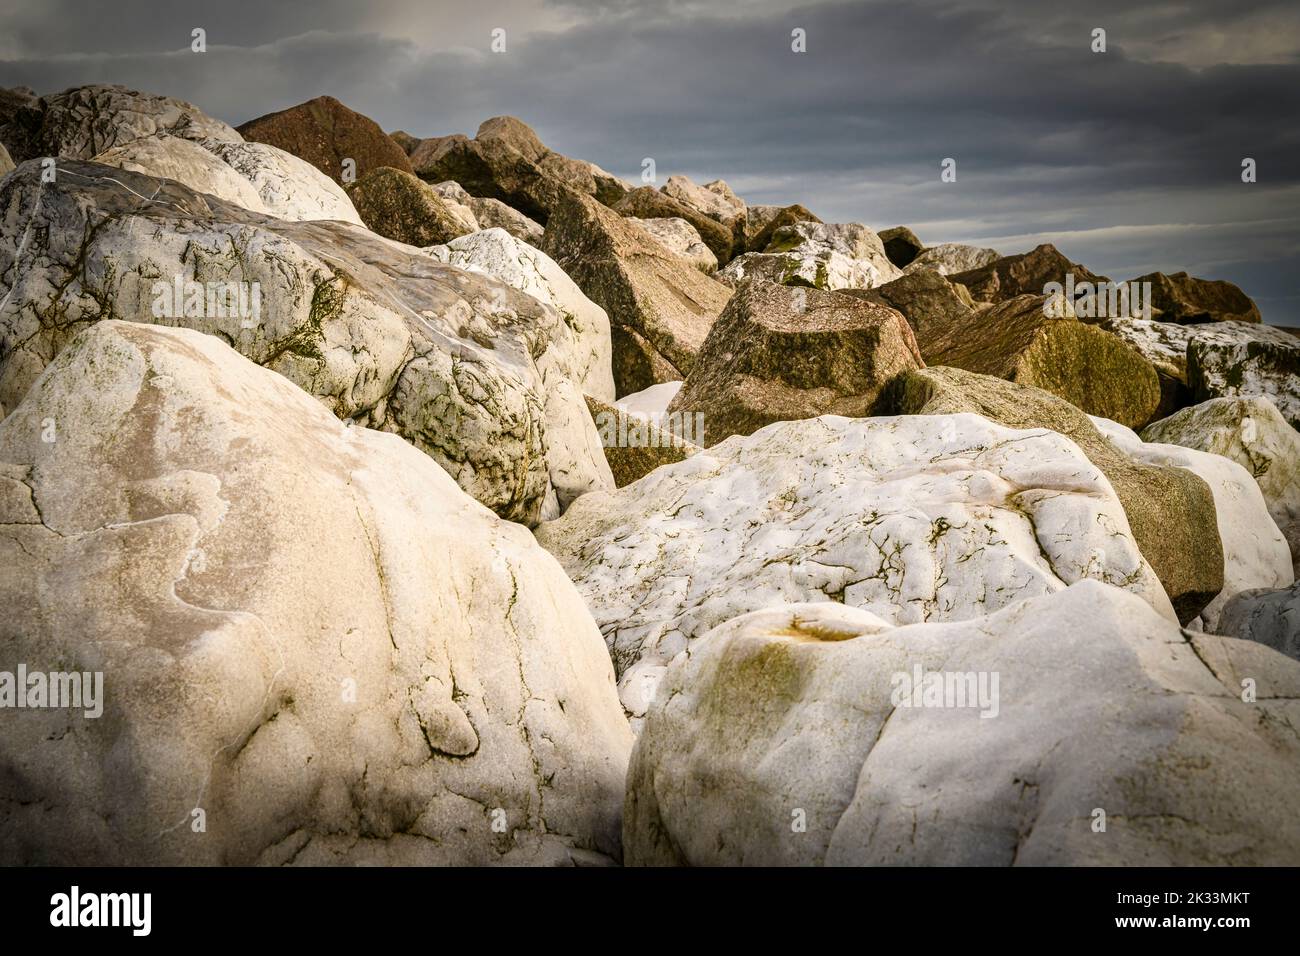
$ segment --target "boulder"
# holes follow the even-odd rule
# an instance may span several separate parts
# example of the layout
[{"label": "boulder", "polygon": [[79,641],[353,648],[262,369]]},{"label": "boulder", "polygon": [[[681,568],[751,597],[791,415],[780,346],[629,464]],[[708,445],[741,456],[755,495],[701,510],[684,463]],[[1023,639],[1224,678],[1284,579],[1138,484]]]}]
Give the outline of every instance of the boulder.
[{"label": "boulder", "polygon": [[878,233],[890,262],[901,269],[911,264],[924,249],[924,245],[909,228],[902,226],[896,226]]},{"label": "boulder", "polygon": [[795,204],[784,207],[772,206],[752,206],[747,208],[745,252],[763,252],[771,242],[776,231],[782,228],[803,222],[820,223],[821,219],[800,204]]},{"label": "boulder", "polygon": [[21,108],[28,105],[37,99],[37,94],[30,87],[22,86],[9,88],[0,87],[0,132],[10,123]]},{"label": "boulder", "polygon": [[1072,262],[1050,244],[1042,244],[1027,253],[1003,257],[985,265],[949,275],[951,281],[965,285],[970,291],[973,298],[983,302],[998,303],[1023,295],[1044,295],[1047,283],[1066,284],[1066,275],[1072,275],[1074,284],[1109,281],[1106,277],[1093,274],[1082,265]]},{"label": "boulder", "polygon": [[946,243],[924,249],[905,267],[905,271],[910,273],[922,270],[930,270],[946,276],[978,269],[989,265],[1001,258],[1000,253],[992,249],[953,243]]},{"label": "boulder", "polygon": [[0,145],[0,177],[2,177],[15,168],[15,166],[7,150],[1,142]]},{"label": "boulder", "polygon": [[1225,457],[1244,467],[1255,479],[1276,525],[1288,541],[1295,571],[1300,572],[1300,435],[1286,421],[1268,399],[1261,397],[1212,399],[1149,425],[1141,432],[1143,441],[1177,445]]},{"label": "boulder", "polygon": [[374,232],[399,242],[420,247],[444,243],[479,230],[479,223],[473,215],[466,216],[461,209],[446,202],[440,193],[411,173],[388,167],[377,167],[347,189],[348,195],[364,223]]},{"label": "boulder", "polygon": [[586,393],[605,401],[614,401],[615,391],[611,368],[611,347],[610,324],[605,310],[591,301],[557,263],[544,253],[515,238],[501,228],[490,228],[456,239],[445,245],[428,248],[425,252],[458,268],[487,274],[555,309],[569,328],[574,342],[569,376]]},{"label": "boulder", "polygon": [[[619,821],[630,735],[619,708],[607,654],[576,590],[523,527],[498,519],[463,493],[435,463],[396,436],[343,424],[288,380],[247,361],[213,335],[108,320],[82,329],[0,427],[0,592],[4,657],[37,670],[103,674],[102,715],[51,708],[8,711],[0,744],[0,837],[9,863],[28,865],[442,865],[607,862],[619,857]],[[42,441],[49,420],[57,424],[57,441]]]},{"label": "boulder", "polygon": [[575,281],[589,299],[604,308],[611,322],[614,380],[618,396],[636,392],[657,383],[685,379],[712,324],[730,297],[730,290],[658,244],[648,233],[590,198],[569,190],[546,228],[542,249]]},{"label": "boulder", "polygon": [[731,259],[734,239],[731,229],[723,226],[705,214],[650,186],[643,186],[631,191],[614,206],[615,211],[628,218],[645,219],[679,218],[688,222],[698,233],[701,239],[713,254],[719,264],[724,264]]},{"label": "boulder", "polygon": [[425,182],[436,183],[453,180],[473,196],[498,200],[544,226],[552,209],[569,190],[563,183],[542,171],[538,165],[523,156],[500,139],[491,139],[481,142],[458,135],[423,140],[409,158],[416,172]]},{"label": "boulder", "polygon": [[488,119],[480,125],[475,138],[479,143],[494,140],[512,148],[539,167],[543,172],[570,187],[593,197],[605,205],[613,205],[628,192],[628,186],[621,180],[593,163],[564,156],[546,147],[532,128],[513,116],[501,116]]},{"label": "boulder", "polygon": [[764,253],[749,253],[736,259],[719,273],[719,278],[735,284],[748,278],[826,290],[871,288],[896,279],[902,274],[885,256],[883,247],[875,233],[858,223],[836,224],[802,222],[776,229]]},{"label": "boulder", "polygon": [[362,221],[347,194],[335,182],[302,159],[270,145],[253,142],[231,142],[209,139],[197,141],[252,184],[270,215],[289,221],[335,220],[361,226]]},{"label": "boulder", "polygon": [[410,160],[416,173],[432,184],[452,179],[475,197],[498,199],[544,226],[552,209],[569,189],[594,197],[605,205],[612,205],[627,193],[628,187],[615,177],[591,163],[565,157],[546,148],[527,125],[512,117],[497,117],[484,122],[473,140],[460,134],[423,140],[411,153]]},{"label": "boulder", "polygon": [[690,261],[694,266],[707,274],[714,274],[718,267],[718,261],[715,255],[703,241],[698,231],[686,220],[680,218],[642,219],[628,216],[629,220],[644,230],[662,246],[669,251]]},{"label": "boulder", "polygon": [[1183,468],[1200,477],[1210,488],[1214,497],[1216,519],[1224,557],[1223,589],[1199,614],[1199,628],[1212,633],[1223,633],[1219,626],[1222,608],[1235,595],[1247,590],[1288,587],[1295,579],[1289,545],[1270,515],[1267,503],[1251,473],[1235,462],[1221,456],[1175,445],[1144,442],[1134,433],[1111,422],[1094,421],[1105,436],[1135,461],[1163,467]]},{"label": "boulder", "polygon": [[1226,635],[1263,644],[1295,660],[1300,660],[1300,584],[1295,584],[1288,588],[1270,590],[1264,589],[1240,592],[1225,604],[1219,620],[1220,632]]},{"label": "boulder", "polygon": [[1224,587],[1224,552],[1212,489],[1196,475],[1182,468],[1161,467],[1136,460],[1100,433],[1094,421],[1074,406],[1044,390],[954,368],[933,367],[899,376],[881,397],[881,412],[894,415],[973,413],[1012,429],[1044,428],[1070,439],[1106,477],[1123,507],[1135,542],[1160,580],[1182,623],[1191,622]]},{"label": "boulder", "polygon": [[391,139],[398,145],[409,158],[411,154],[418,146],[421,141],[420,139],[402,130],[397,130],[388,134]]},{"label": "boulder", "polygon": [[1257,305],[1237,286],[1228,281],[1193,278],[1184,272],[1169,275],[1157,272],[1134,278],[1133,283],[1151,283],[1151,300],[1153,319],[1168,323],[1191,324],[1226,321],[1260,323],[1262,318]]},{"label": "boulder", "polygon": [[[406,152],[371,119],[350,109],[333,97],[321,96],[295,106],[247,121],[237,128],[245,140],[268,144],[303,159],[339,185],[348,185],[381,168],[388,167],[408,173],[413,172]],[[349,159],[353,165],[344,168]]]},{"label": "boulder", "polygon": [[618,404],[611,404],[587,394],[587,405],[598,432],[615,485],[620,488],[633,483],[662,465],[678,462],[699,451],[699,447],[683,434],[689,430],[678,426],[686,423],[693,438],[694,422],[687,419],[635,414]]},{"label": "boulder", "polygon": [[129,170],[158,178],[173,179],[198,192],[209,194],[258,213],[271,214],[252,182],[198,142],[173,136],[147,136],[109,149],[93,158],[93,162]]},{"label": "boulder", "polygon": [[446,203],[456,208],[461,215],[476,222],[479,229],[501,228],[516,238],[537,247],[542,242],[543,230],[540,225],[504,203],[495,199],[473,197],[452,180],[432,186]]},{"label": "boulder", "polygon": [[611,649],[624,706],[634,717],[643,715],[668,661],[706,631],[747,611],[806,601],[837,602],[870,611],[894,623],[960,620],[978,616],[1091,576],[1129,590],[1173,621],[1175,614],[1156,575],[1140,554],[1116,491],[1073,441],[1044,429],[1015,430],[964,414],[852,419],[831,416],[771,425],[747,437],[737,436],[611,493],[592,493],[579,498],[560,520],[541,524],[536,534],[577,585]]},{"label": "boulder", "polygon": [[732,233],[732,246],[727,258],[746,251],[746,232],[748,220],[746,203],[735,194],[726,182],[720,179],[698,186],[686,176],[674,175],[669,178],[660,191],[665,194],[709,217]]},{"label": "boulder", "polygon": [[615,404],[627,413],[645,418],[653,418],[666,415],[672,401],[681,390],[682,381],[657,384],[639,392],[626,395],[618,400]]},{"label": "boulder", "polygon": [[898,373],[923,366],[910,326],[898,312],[878,304],[815,289],[793,288],[761,282],[743,283],[712,327],[687,378],[670,405],[668,411],[702,414],[705,425],[704,445],[711,446],[733,435],[747,435],[773,422],[816,417],[825,414],[861,417],[870,415],[882,388]]},{"label": "boulder", "polygon": [[8,121],[0,125],[0,138],[17,164],[37,157],[61,157],[86,160],[114,147],[142,137],[168,135],[189,139],[211,139],[238,143],[243,139],[233,127],[208,116],[192,104],[172,98],[139,92],[122,86],[88,85],[68,89],[60,93],[26,100],[13,111]]},{"label": "boulder", "polygon": [[844,294],[879,303],[901,313],[918,336],[934,338],[942,334],[943,330],[967,317],[975,305],[964,286],[954,284],[938,273],[930,270],[919,270],[869,290],[845,289]]},{"label": "boulder", "polygon": [[[1237,323],[1230,337],[1198,331],[1189,341],[1187,350],[1188,384],[1193,400],[1198,403],[1211,398],[1239,396],[1260,396],[1269,399],[1292,426],[1300,430],[1300,339],[1279,329]],[[1220,324],[1216,323],[1209,330],[1217,330]]]},{"label": "boulder", "polygon": [[[1131,593],[1087,579],[975,619],[898,625],[863,611],[824,602],[760,611],[724,623],[671,664],[633,750],[624,815],[624,859],[628,865],[1174,866],[1287,865],[1300,857],[1300,827],[1293,809],[1300,789],[1300,741],[1296,732],[1300,665],[1256,643],[1184,632]],[[1243,700],[1242,677],[1257,681],[1257,699]]]},{"label": "boulder", "polygon": [[1024,295],[917,330],[917,342],[926,364],[950,366],[1041,388],[1061,397],[1086,412],[1136,428],[1149,422],[1160,404],[1161,392],[1157,372],[1138,350],[1116,336],[1069,316],[1055,317],[1051,297]]},{"label": "boulder", "polygon": [[[559,457],[580,460],[597,441],[579,397],[560,436],[548,436],[543,366],[575,348],[569,328],[555,310],[491,277],[454,268],[362,228],[339,222],[291,222],[254,213],[170,181],[94,164],[63,160],[54,183],[41,183],[41,165],[31,160],[0,183],[0,274],[10,284],[0,297],[0,408],[13,409],[46,365],[80,327],[109,318],[190,327],[222,338],[257,363],[280,373],[322,401],[337,417],[399,433],[444,466],[467,492],[505,517],[531,524],[558,512],[557,486],[573,486],[575,476],[551,476],[546,462],[565,434],[581,431],[584,441]],[[40,229],[29,230],[39,196]],[[318,171],[293,157],[321,181],[338,188]]]}]

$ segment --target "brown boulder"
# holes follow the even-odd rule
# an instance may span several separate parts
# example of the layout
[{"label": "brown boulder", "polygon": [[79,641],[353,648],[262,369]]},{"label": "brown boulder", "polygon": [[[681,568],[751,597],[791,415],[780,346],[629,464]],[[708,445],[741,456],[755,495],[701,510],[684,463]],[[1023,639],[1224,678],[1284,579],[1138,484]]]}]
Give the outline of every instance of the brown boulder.
[{"label": "brown boulder", "polygon": [[925,248],[916,235],[908,228],[904,226],[898,226],[883,231],[878,234],[885,248],[886,254],[889,259],[895,266],[902,268],[910,264]]},{"label": "brown boulder", "polygon": [[691,371],[669,408],[669,412],[704,413],[705,444],[710,446],[734,434],[747,435],[772,422],[816,417],[826,414],[860,417],[869,416],[881,390],[897,373],[924,366],[910,328],[900,313],[874,302],[811,288],[795,288],[758,281],[743,282],[712,327]]},{"label": "brown boulder", "polygon": [[333,97],[321,96],[290,108],[253,119],[236,128],[246,140],[272,145],[306,161],[341,185],[347,184],[344,178],[344,160],[351,159],[355,164],[355,175],[358,180],[377,168],[389,167],[409,173],[413,171],[405,151],[371,119],[350,109]]},{"label": "brown boulder", "polygon": [[946,365],[1041,388],[1068,401],[1089,414],[1107,418],[1135,429],[1149,423],[1161,403],[1161,388],[1155,368],[1136,348],[1109,332],[1067,316],[1058,318],[1048,315],[1049,296],[1024,295],[916,330],[918,345],[928,365]]},{"label": "brown boulder", "polygon": [[560,186],[562,193],[547,224],[541,248],[610,316],[616,390],[620,397],[662,382],[683,380],[692,368],[709,329],[730,296],[731,289],[700,272],[693,264],[664,248],[644,230],[591,198]]},{"label": "brown boulder", "polygon": [[1054,282],[1065,286],[1067,273],[1072,275],[1076,286],[1085,282],[1109,281],[1106,277],[1093,274],[1083,266],[1072,262],[1050,244],[1043,244],[1024,254],[1003,257],[985,266],[947,276],[951,281],[965,285],[976,301],[997,303],[1022,295],[1044,295],[1046,284]]},{"label": "brown boulder", "polygon": [[348,189],[348,194],[363,222],[373,231],[387,238],[420,247],[445,243],[478,230],[478,223],[449,203],[433,188],[411,173],[388,167],[373,170]]},{"label": "brown boulder", "polygon": [[649,421],[630,415],[618,407],[586,394],[587,405],[602,441],[603,450],[617,487],[622,487],[635,481],[661,466],[681,461],[700,450],[698,446]]},{"label": "brown boulder", "polygon": [[1132,281],[1136,283],[1151,282],[1152,317],[1158,321],[1185,324],[1231,321],[1260,323],[1262,319],[1258,306],[1237,286],[1228,281],[1193,278],[1185,272],[1168,275],[1158,272],[1142,276]]}]

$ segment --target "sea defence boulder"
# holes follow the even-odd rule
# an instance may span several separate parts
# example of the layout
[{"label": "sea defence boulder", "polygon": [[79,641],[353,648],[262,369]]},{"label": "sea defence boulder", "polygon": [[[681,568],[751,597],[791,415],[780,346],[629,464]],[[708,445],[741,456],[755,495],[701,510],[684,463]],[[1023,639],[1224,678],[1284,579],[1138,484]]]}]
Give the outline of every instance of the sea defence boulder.
[{"label": "sea defence boulder", "polygon": [[609,862],[619,857],[619,816],[630,736],[617,702],[608,654],[576,590],[523,526],[502,520],[468,497],[440,467],[397,436],[339,422],[316,400],[281,376],[252,364],[211,334],[105,320],[76,334],[0,427],[0,646],[7,661],[27,661],[29,670],[101,675],[100,714],[66,708],[7,710],[0,742],[0,844],[10,865],[440,865]]}]

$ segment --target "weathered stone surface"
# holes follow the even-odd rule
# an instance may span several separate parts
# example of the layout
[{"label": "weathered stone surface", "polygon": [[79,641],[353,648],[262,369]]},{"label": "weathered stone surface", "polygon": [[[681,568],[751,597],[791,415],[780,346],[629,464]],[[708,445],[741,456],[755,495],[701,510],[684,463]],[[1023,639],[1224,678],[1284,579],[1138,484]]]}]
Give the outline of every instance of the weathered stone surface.
[{"label": "weathered stone surface", "polygon": [[512,236],[534,246],[540,245],[544,233],[541,226],[523,214],[496,199],[473,197],[452,180],[432,186],[446,202],[456,208],[461,215],[476,222],[478,229],[502,228]]},{"label": "weathered stone surface", "polygon": [[7,122],[0,126],[0,141],[6,145],[15,163],[39,157],[61,157],[86,160],[111,148],[141,137],[165,134],[191,139],[210,139],[239,142],[243,139],[232,127],[208,116],[191,104],[173,98],[144,93],[121,86],[88,85],[29,100],[16,108]]},{"label": "weathered stone surface", "polygon": [[629,191],[625,183],[593,164],[568,158],[546,148],[527,125],[512,117],[495,117],[484,122],[473,140],[460,134],[423,140],[411,153],[410,160],[417,174],[432,184],[452,179],[475,197],[498,199],[544,226],[552,209],[569,189],[592,196],[606,205],[613,205]]},{"label": "weathered stone surface", "polygon": [[732,231],[698,210],[649,186],[643,186],[631,191],[612,207],[625,217],[640,219],[680,218],[690,223],[713,254],[719,264],[724,264],[731,259],[734,240]]},{"label": "weathered stone surface", "polygon": [[1261,397],[1212,399],[1149,425],[1140,433],[1144,441],[1178,445],[1226,457],[1244,467],[1254,478],[1268,505],[1269,513],[1288,542],[1295,570],[1300,571],[1300,434],[1290,426],[1268,399]]},{"label": "weathered stone surface", "polygon": [[1194,278],[1183,272],[1168,275],[1157,272],[1135,278],[1132,283],[1151,283],[1152,308],[1153,318],[1159,322],[1189,324],[1226,321],[1258,323],[1263,320],[1256,305],[1238,286],[1226,281]]},{"label": "weathered stone surface", "polygon": [[290,221],[333,220],[359,225],[363,223],[347,194],[333,181],[302,159],[270,145],[253,142],[230,142],[203,138],[199,143],[249,181],[260,197],[270,215]]},{"label": "weathered stone surface", "polygon": [[901,313],[918,335],[934,338],[941,334],[943,329],[967,317],[975,305],[964,286],[954,284],[938,273],[931,270],[922,270],[908,274],[870,290],[845,289],[843,293],[887,306]]},{"label": "weathered stone surface", "polygon": [[7,150],[1,142],[0,145],[0,177],[2,177],[16,167]]},{"label": "weathered stone surface", "polygon": [[466,215],[458,208],[445,201],[440,193],[411,173],[388,167],[377,167],[348,188],[348,195],[364,223],[374,232],[399,242],[420,247],[441,244],[477,231],[479,224],[476,217]]},{"label": "weathered stone surface", "polygon": [[730,229],[738,219],[746,219],[747,206],[723,180],[716,180],[701,186],[696,184],[688,177],[681,175],[673,175],[668,178],[661,192],[693,208]]},{"label": "weathered stone surface", "polygon": [[1122,504],[1135,541],[1160,580],[1182,623],[1191,622],[1220,593],[1224,584],[1224,554],[1213,492],[1206,482],[1187,470],[1140,463],[1104,437],[1087,415],[1065,401],[1043,390],[953,368],[933,367],[899,376],[881,398],[882,411],[892,414],[949,414],[970,412],[1014,429],[1045,428],[1071,439],[1106,477]]},{"label": "weathered stone surface", "polygon": [[411,154],[418,146],[421,141],[420,139],[402,130],[396,130],[388,134],[391,139],[398,145],[409,158]]},{"label": "weathered stone surface", "polygon": [[321,96],[295,106],[250,120],[239,126],[238,130],[246,140],[268,144],[301,158],[340,185],[348,184],[344,177],[345,161],[352,160],[351,172],[357,182],[379,168],[390,167],[409,174],[413,172],[407,153],[371,119],[350,109],[333,97]]},{"label": "weathered stone surface", "polygon": [[197,191],[211,195],[259,213],[270,214],[253,184],[218,156],[192,140],[171,136],[150,136],[136,139],[95,156],[92,161],[160,178],[173,179]]},{"label": "weathered stone surface", "polygon": [[1220,631],[1226,635],[1263,644],[1293,659],[1300,660],[1300,583],[1285,589],[1245,591],[1234,596],[1225,606],[1219,620]]},{"label": "weathered stone surface", "polygon": [[718,261],[715,255],[703,241],[698,231],[688,222],[682,218],[641,219],[628,216],[629,221],[634,223],[651,235],[659,244],[669,251],[688,260],[703,272],[713,274],[718,269]]},{"label": "weathered stone surface", "polygon": [[[62,160],[55,183],[40,183],[41,163],[32,160],[0,183],[0,327],[0,408],[12,408],[62,346],[85,325],[109,318],[191,327],[218,336],[257,363],[274,369],[319,399],[340,418],[399,433],[443,465],[470,494],[506,518],[535,524],[557,491],[547,466],[548,440],[542,367],[549,352],[573,349],[568,328],[556,311],[492,278],[456,269],[356,226],[335,222],[291,222],[257,214],[174,183],[96,164]],[[176,282],[258,284],[258,313],[208,309],[206,301],[169,303],[166,293]],[[584,431],[586,446],[595,438],[579,400],[568,427]],[[41,229],[30,229],[39,194]],[[312,167],[291,157],[326,184],[335,185]]]},{"label": "weathered stone surface", "polygon": [[[601,638],[573,586],[523,527],[498,519],[463,493],[441,469],[398,437],[343,424],[286,379],[250,363],[210,334],[133,323],[101,322],[76,335],[0,429],[0,602],[0,649],[33,669],[103,672],[102,718],[56,709],[7,710],[0,742],[0,840],[10,864],[419,864],[552,863],[617,859],[624,774],[630,743]],[[191,831],[196,806],[206,813],[207,832]],[[46,419],[58,422],[57,441],[41,441]],[[496,808],[505,812],[506,833],[493,832]]]},{"label": "weathered stone surface", "polygon": [[498,228],[486,229],[425,251],[439,260],[460,268],[488,274],[553,308],[558,312],[571,332],[574,344],[567,374],[584,392],[606,401],[614,401],[615,393],[611,364],[610,324],[606,311],[590,300],[570,277],[550,257]]},{"label": "weathered stone surface", "polygon": [[596,304],[604,308],[611,322],[614,379],[618,396],[639,391],[656,383],[685,379],[713,322],[730,297],[730,290],[663,248],[643,230],[616,213],[570,190],[547,225],[542,247]]},{"label": "weathered stone surface", "polygon": [[1199,614],[1199,628],[1211,633],[1221,633],[1219,622],[1223,607],[1235,595],[1246,590],[1287,587],[1295,581],[1290,550],[1284,537],[1270,516],[1267,503],[1252,475],[1239,464],[1221,456],[1175,445],[1144,442],[1130,430],[1111,422],[1094,419],[1094,424],[1114,444],[1136,461],[1153,465],[1186,469],[1200,477],[1210,488],[1214,497],[1216,518],[1224,557],[1223,589]]},{"label": "weathered stone surface", "polygon": [[478,142],[495,140],[512,148],[539,167],[543,172],[570,187],[591,196],[606,205],[613,205],[629,191],[624,182],[593,163],[565,156],[546,147],[530,127],[515,117],[500,116],[488,119],[480,125],[475,138]]},{"label": "weathered stone surface", "polygon": [[613,492],[580,497],[561,519],[538,527],[538,540],[557,556],[582,593],[612,652],[624,706],[632,715],[643,715],[668,661],[709,629],[747,611],[803,601],[838,601],[899,623],[969,619],[1090,576],[1129,589],[1172,620],[1175,615],[1159,581],[1138,550],[1119,499],[1108,480],[1069,439],[1045,430],[1015,430],[968,415],[847,419],[832,416],[774,424],[748,437],[737,436]]},{"label": "weathered stone surface", "polygon": [[1107,281],[1106,277],[1093,274],[1082,265],[1072,262],[1050,244],[1042,244],[1027,253],[1000,258],[986,265],[949,275],[950,280],[966,286],[977,301],[997,303],[1022,295],[1043,295],[1047,284],[1053,282],[1065,285],[1067,274],[1072,275],[1075,283]]},{"label": "weathered stone surface", "polygon": [[417,174],[428,183],[438,183],[452,179],[474,197],[497,199],[544,226],[552,209],[568,190],[564,184],[546,173],[536,164],[519,153],[500,138],[490,138],[482,142],[457,135],[423,140],[409,158]]},{"label": "weathered stone surface", "polygon": [[910,328],[900,314],[885,306],[815,289],[791,288],[763,282],[743,283],[713,325],[689,375],[669,407],[669,411],[704,415],[706,446],[714,445],[732,435],[747,435],[772,422],[816,417],[825,414],[861,417],[870,415],[881,389],[899,372],[923,366]]},{"label": "weathered stone surface", "polygon": [[[1189,341],[1187,355],[1189,389],[1195,402],[1201,402],[1211,398],[1237,396],[1261,396],[1269,399],[1292,426],[1300,429],[1300,339],[1278,329],[1254,325],[1236,324],[1230,339],[1198,331]],[[1217,323],[1207,329],[1216,330],[1221,326]]]},{"label": "weathered stone surface", "polygon": [[953,243],[947,243],[925,248],[905,268],[905,272],[911,273],[921,270],[932,270],[942,275],[949,276],[987,266],[1001,258],[1001,254],[992,249]]},{"label": "weathered stone surface", "polygon": [[[0,87],[0,132],[2,132],[22,107],[28,105],[37,98],[37,94],[30,87],[22,86],[7,88]],[[4,145],[1,140],[0,145]]]},{"label": "weathered stone surface", "polygon": [[905,267],[915,260],[925,247],[911,230],[904,226],[896,226],[878,233],[890,262],[900,269]]},{"label": "weathered stone surface", "polygon": [[[1300,790],[1300,666],[1256,643],[1184,632],[1132,594],[1094,581],[1081,581],[1059,593],[1037,596],[975,620],[896,626],[862,610],[825,603],[761,611],[729,621],[673,661],[633,750],[624,820],[624,855],[627,864],[758,865],[1288,865],[1300,856],[1300,827],[1293,809]],[[932,675],[973,692],[964,700],[927,691]],[[1241,680],[1248,675],[1258,683],[1258,701],[1243,702]],[[1106,833],[1093,832],[1096,807],[1106,811]],[[915,701],[911,690],[919,669],[922,685]],[[797,810],[806,827],[791,827]]]},{"label": "weathered stone surface", "polygon": [[927,364],[951,366],[1041,388],[1063,398],[1084,411],[1133,427],[1145,426],[1160,405],[1161,391],[1156,371],[1137,349],[1110,333],[1067,316],[1058,319],[1048,314],[1049,297],[1025,295],[974,311],[944,323],[934,323],[917,330],[917,343]]},{"label": "weathered stone surface", "polygon": [[771,242],[776,231],[782,228],[802,222],[820,223],[822,220],[805,207],[797,203],[786,207],[768,206],[750,206],[747,211],[745,252],[763,252]]},{"label": "weathered stone surface", "polygon": [[858,223],[834,224],[801,222],[777,229],[764,253],[749,253],[736,259],[719,273],[719,279],[735,284],[750,279],[828,290],[871,288],[893,280],[902,274],[885,256],[883,247],[875,233]]},{"label": "weathered stone surface", "polygon": [[610,467],[615,485],[620,488],[636,481],[662,465],[678,462],[699,451],[699,446],[685,439],[668,428],[661,428],[658,419],[630,412],[618,405],[613,405],[587,394],[587,405],[601,439],[605,456]]}]

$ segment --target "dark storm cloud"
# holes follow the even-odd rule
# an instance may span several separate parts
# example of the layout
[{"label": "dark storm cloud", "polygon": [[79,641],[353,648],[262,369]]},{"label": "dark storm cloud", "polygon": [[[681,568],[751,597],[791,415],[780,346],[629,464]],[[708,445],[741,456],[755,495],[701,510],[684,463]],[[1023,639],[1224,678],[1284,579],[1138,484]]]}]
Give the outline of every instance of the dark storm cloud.
[{"label": "dark storm cloud", "polygon": [[[912,224],[927,242],[980,240],[1012,252],[1049,240],[1095,269],[1121,278],[1156,268],[1233,279],[1257,297],[1269,320],[1300,323],[1300,131],[1300,23],[1294,3],[1184,4],[1135,9],[1124,3],[826,3],[798,8],[768,2],[715,4],[692,0],[526,3],[296,3],[155,4],[129,0],[78,19],[80,4],[61,3],[0,13],[0,84],[28,83],[42,92],[84,82],[119,82],[186,98],[233,123],[328,92],[385,125],[423,135],[473,131],[485,117],[508,112],[531,122],[549,145],[634,179],[645,156],[655,158],[660,178],[681,171],[699,179],[724,177],[751,202],[803,202],[828,219]],[[209,53],[189,54],[189,30],[199,24],[208,31]],[[1246,155],[1258,160],[1260,183],[1241,184],[1239,164]],[[490,29],[507,29],[507,53],[488,52]],[[1108,30],[1108,53],[1089,51],[1093,26]],[[956,158],[958,182],[939,182],[939,162]],[[790,30],[807,30],[807,54],[790,52]]]}]

